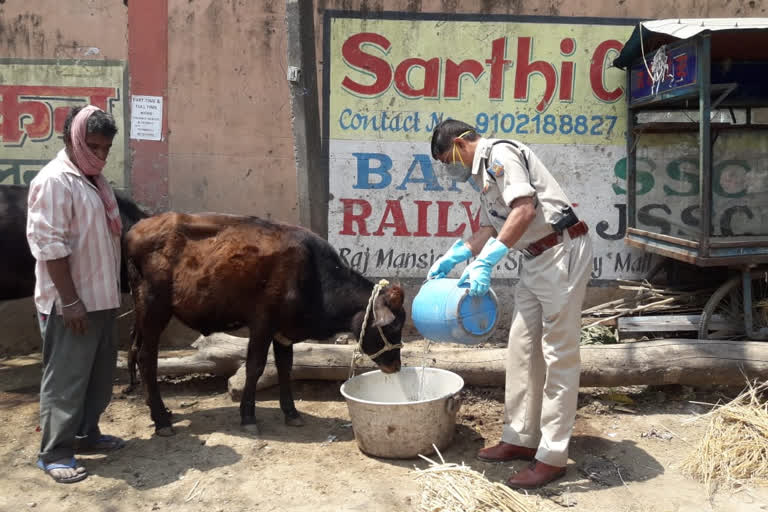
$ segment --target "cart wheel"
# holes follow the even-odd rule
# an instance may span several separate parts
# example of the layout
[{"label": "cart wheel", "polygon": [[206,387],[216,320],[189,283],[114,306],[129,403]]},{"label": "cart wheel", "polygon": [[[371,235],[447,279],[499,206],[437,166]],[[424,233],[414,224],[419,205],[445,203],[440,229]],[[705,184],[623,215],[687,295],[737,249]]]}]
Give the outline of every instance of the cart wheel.
[{"label": "cart wheel", "polygon": [[[744,324],[744,305],[742,276],[738,275],[729,279],[714,292],[705,305],[700,318],[698,339],[733,339],[744,338],[746,334]],[[753,323],[756,328],[768,327],[768,269],[752,270],[750,274],[752,282],[752,301]]]}]

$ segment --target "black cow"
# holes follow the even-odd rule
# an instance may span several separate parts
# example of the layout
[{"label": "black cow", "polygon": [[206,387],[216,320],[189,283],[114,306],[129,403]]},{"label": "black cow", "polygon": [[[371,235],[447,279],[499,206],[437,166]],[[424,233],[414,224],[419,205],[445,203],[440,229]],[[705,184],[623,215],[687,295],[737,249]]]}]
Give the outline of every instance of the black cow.
[{"label": "black cow", "polygon": [[138,364],[152,418],[158,435],[173,435],[170,414],[163,403],[157,384],[158,338],[173,315],[202,334],[248,327],[250,332],[246,365],[246,382],[240,407],[241,423],[255,430],[255,398],[256,384],[265,367],[269,347],[272,342],[280,389],[280,405],[288,425],[299,425],[303,422],[295,408],[290,381],[294,343],[310,339],[324,339],[340,332],[352,332],[357,338],[362,331],[361,349],[386,373],[400,370],[400,341],[405,318],[402,287],[394,285],[376,289],[373,283],[346,265],[329,243],[308,230],[295,226],[271,222],[253,217],[213,214],[189,215],[170,212],[139,221],[125,237],[125,250],[134,301],[135,318],[133,351],[138,349]]},{"label": "black cow", "polygon": [[[20,185],[0,185],[0,240],[2,240],[2,252],[3,264],[0,270],[0,300],[9,300],[27,297],[34,295],[35,277],[34,271],[35,261],[29,248],[26,236],[28,187]],[[123,236],[138,221],[148,216],[130,199],[116,191],[116,197],[123,224]],[[124,293],[130,292],[124,257],[121,269],[121,286]]]}]

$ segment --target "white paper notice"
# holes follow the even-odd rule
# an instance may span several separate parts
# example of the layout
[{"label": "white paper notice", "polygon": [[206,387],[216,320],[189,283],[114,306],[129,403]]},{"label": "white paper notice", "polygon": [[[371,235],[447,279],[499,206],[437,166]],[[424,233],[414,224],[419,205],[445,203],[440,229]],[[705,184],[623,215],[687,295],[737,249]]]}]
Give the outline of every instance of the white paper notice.
[{"label": "white paper notice", "polygon": [[132,95],[131,114],[131,129],[130,138],[138,140],[161,140],[162,132],[162,126],[163,98],[159,96]]}]

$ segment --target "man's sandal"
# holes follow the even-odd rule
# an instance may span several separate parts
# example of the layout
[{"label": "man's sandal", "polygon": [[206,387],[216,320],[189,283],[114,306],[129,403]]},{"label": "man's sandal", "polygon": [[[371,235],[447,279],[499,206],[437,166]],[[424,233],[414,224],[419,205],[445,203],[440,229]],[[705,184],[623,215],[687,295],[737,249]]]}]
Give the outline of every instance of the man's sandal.
[{"label": "man's sandal", "polygon": [[84,439],[80,440],[75,447],[75,451],[82,454],[95,453],[104,453],[118,450],[124,447],[127,443],[122,439],[115,436],[102,434],[95,442],[88,442]]},{"label": "man's sandal", "polygon": [[[58,483],[73,483],[81,481],[88,477],[88,473],[84,467],[78,465],[74,457],[71,457],[67,463],[58,462],[54,462],[46,464],[42,459],[38,459],[36,465]],[[70,476],[64,476],[58,473],[62,470],[74,470],[76,473]],[[66,462],[66,458],[61,460]]]}]

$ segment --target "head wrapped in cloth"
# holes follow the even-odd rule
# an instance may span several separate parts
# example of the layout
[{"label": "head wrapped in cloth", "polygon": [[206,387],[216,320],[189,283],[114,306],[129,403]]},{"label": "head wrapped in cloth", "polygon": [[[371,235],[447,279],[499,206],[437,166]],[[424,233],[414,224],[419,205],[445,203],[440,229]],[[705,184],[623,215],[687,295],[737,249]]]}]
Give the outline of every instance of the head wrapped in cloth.
[{"label": "head wrapped in cloth", "polygon": [[72,119],[69,137],[71,155],[80,171],[87,176],[91,177],[97,188],[105,209],[106,216],[110,229],[114,234],[120,236],[122,229],[122,224],[119,211],[113,190],[102,173],[106,160],[103,160],[90,149],[87,143],[88,127],[88,120],[96,111],[107,117],[108,125],[103,135],[114,136],[117,130],[111,117],[100,109],[91,104],[82,108]]}]

